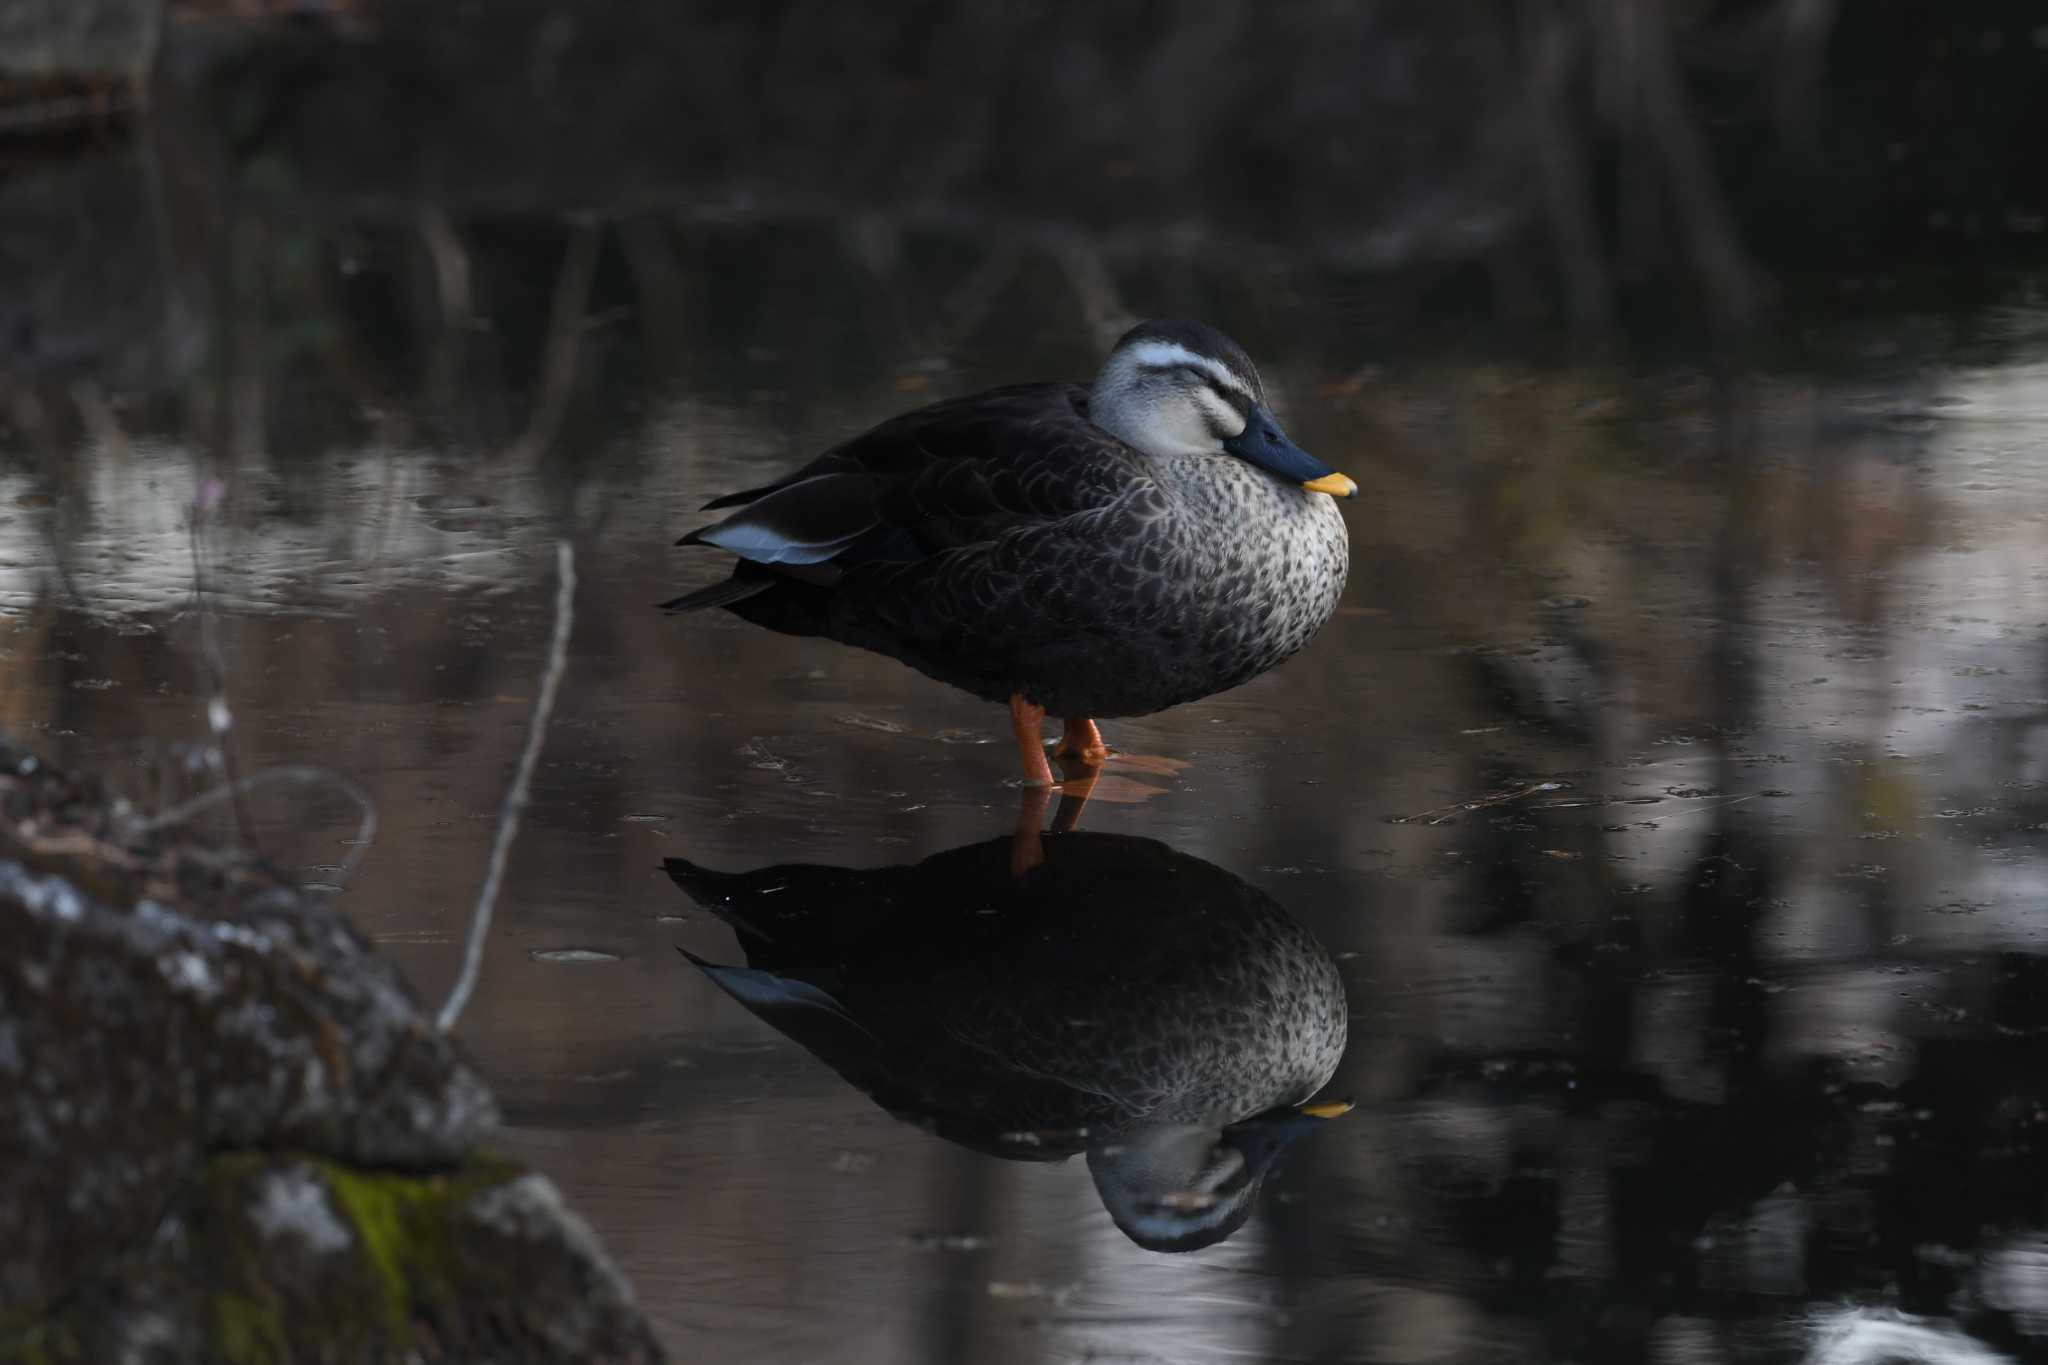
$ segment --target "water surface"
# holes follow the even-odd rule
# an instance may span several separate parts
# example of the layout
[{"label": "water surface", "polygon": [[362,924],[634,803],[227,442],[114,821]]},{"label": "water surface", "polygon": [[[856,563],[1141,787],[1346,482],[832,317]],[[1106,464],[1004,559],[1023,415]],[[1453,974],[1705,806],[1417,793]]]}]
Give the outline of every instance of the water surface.
[{"label": "water surface", "polygon": [[[1294,1145],[1245,1228],[1209,1250],[1158,1255],[1117,1231],[1083,1164],[1003,1161],[900,1122],[712,984],[674,950],[739,962],[733,931],[683,897],[660,868],[668,856],[731,872],[791,861],[859,868],[908,863],[1012,831],[1021,801],[1001,714],[880,658],[651,605],[723,572],[712,553],[671,548],[699,505],[908,405],[1001,380],[1087,375],[1100,340],[1067,306],[1013,294],[1005,323],[949,338],[888,326],[898,286],[788,240],[631,215],[590,225],[463,223],[465,316],[450,321],[445,227],[430,217],[233,240],[256,305],[206,325],[199,350],[232,362],[122,380],[92,370],[21,391],[0,460],[0,721],[60,762],[109,773],[145,804],[208,786],[209,635],[217,647],[236,765],[330,764],[374,795],[382,832],[350,877],[351,808],[318,787],[250,797],[247,834],[338,901],[430,1000],[445,990],[543,662],[554,539],[574,541],[580,576],[571,662],[462,1042],[505,1102],[509,1151],[546,1169],[604,1237],[679,1358],[776,1361],[1645,1360],[2036,1359],[2048,1324],[2041,843],[2048,838],[2048,363],[2022,347],[1821,377],[1560,366],[1552,356],[1370,355],[1286,342],[1325,301],[1291,293],[1250,319],[1196,287],[1130,305],[1206,313],[1247,336],[1301,442],[1355,477],[1352,577],[1339,615],[1301,658],[1238,691],[1106,729],[1132,762],[1083,814],[1085,830],[1149,837],[1244,880],[1305,925],[1340,967],[1350,1042],[1330,1090],[1358,1107]],[[738,266],[774,297],[767,316],[731,285]]]}]

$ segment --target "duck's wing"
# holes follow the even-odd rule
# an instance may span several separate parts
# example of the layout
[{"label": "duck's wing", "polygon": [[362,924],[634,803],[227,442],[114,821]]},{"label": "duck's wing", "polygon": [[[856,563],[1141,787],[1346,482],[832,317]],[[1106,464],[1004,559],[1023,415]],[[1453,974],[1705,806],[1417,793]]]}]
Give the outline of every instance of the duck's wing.
[{"label": "duck's wing", "polygon": [[847,569],[872,562],[914,562],[957,547],[988,543],[1016,528],[1052,522],[1110,503],[1144,473],[1132,448],[1087,420],[1087,390],[1079,385],[1039,384],[1000,389],[944,402],[889,420],[828,452],[779,482],[716,499],[706,509],[739,508],[722,521],[688,534],[678,543],[717,545],[751,562],[809,580],[831,582]]}]

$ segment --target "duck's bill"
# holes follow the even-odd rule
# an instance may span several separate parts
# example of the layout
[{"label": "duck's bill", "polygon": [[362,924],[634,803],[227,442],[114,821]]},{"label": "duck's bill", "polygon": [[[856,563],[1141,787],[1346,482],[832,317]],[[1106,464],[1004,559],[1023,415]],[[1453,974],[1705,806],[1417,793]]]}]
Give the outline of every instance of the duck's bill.
[{"label": "duck's bill", "polygon": [[1222,1131],[1228,1144],[1244,1154],[1254,1172],[1262,1172],[1283,1149],[1307,1134],[1324,1130],[1326,1122],[1350,1111],[1354,1107],[1348,1099],[1295,1106],[1282,1106],[1226,1126]]},{"label": "duck's bill", "polygon": [[1262,404],[1251,408],[1243,433],[1223,443],[1227,452],[1312,492],[1347,498],[1355,496],[1357,487],[1352,480],[1317,459],[1288,439],[1270,412]]},{"label": "duck's bill", "polygon": [[1298,1112],[1306,1116],[1321,1119],[1334,1119],[1350,1112],[1355,1106],[1351,1100],[1345,1099],[1304,1105],[1298,1107]]}]

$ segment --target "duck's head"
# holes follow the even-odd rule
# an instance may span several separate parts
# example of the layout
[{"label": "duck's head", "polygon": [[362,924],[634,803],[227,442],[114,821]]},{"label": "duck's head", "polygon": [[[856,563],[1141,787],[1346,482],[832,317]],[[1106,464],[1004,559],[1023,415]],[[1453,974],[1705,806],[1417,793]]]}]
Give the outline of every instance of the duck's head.
[{"label": "duck's head", "polygon": [[1089,404],[1091,420],[1141,452],[1158,457],[1215,455],[1239,458],[1309,491],[1340,497],[1355,497],[1355,484],[1290,441],[1269,409],[1258,373],[1245,352],[1225,335],[1201,323],[1151,321],[1129,330],[1111,351],[1093,385]]},{"label": "duck's head", "polygon": [[1187,1251],[1209,1246],[1235,1233],[1248,1218],[1265,1179],[1294,1140],[1353,1107],[1347,1100],[1275,1109],[1222,1127],[1199,1124],[1145,1124],[1090,1145],[1086,1158],[1100,1197],[1116,1225],[1137,1244],[1151,1251]]}]

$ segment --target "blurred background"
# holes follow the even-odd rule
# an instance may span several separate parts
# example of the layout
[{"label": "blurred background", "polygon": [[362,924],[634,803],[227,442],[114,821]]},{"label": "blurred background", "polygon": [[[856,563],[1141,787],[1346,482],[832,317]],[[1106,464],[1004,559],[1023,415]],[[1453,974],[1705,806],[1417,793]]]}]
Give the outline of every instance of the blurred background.
[{"label": "blurred background", "polygon": [[[539,0],[0,0],[0,727],[59,763],[108,772],[145,804],[197,790],[223,761],[330,763],[375,794],[384,831],[337,901],[432,1000],[444,989],[543,658],[554,539],[573,539],[583,568],[570,670],[464,1041],[509,1109],[508,1148],[552,1173],[608,1242],[679,1359],[982,1361],[1983,1361],[2048,1359],[2048,963],[2042,956],[2048,753],[2048,14],[2014,0],[1888,6],[1823,0],[1304,0],[1300,3],[543,3]],[[1345,972],[1352,1044],[1334,1087],[1361,1107],[1301,1147],[1252,1226],[1214,1250],[1161,1258],[1114,1231],[1079,1167],[998,1163],[895,1122],[691,972],[672,946],[730,961],[731,937],[674,891],[658,864],[901,863],[1008,830],[1017,808],[996,714],[882,659],[651,607],[723,573],[714,556],[669,548],[700,506],[908,406],[1006,381],[1088,377],[1121,329],[1145,316],[1202,317],[1246,345],[1300,442],[1358,481],[1346,606],[1307,653],[1237,692],[1110,729],[1112,744],[1189,764],[1108,787],[1087,827],[1155,837],[1259,886],[1315,931]],[[252,802],[243,832],[317,888],[337,889],[353,811],[314,791]]]}]

